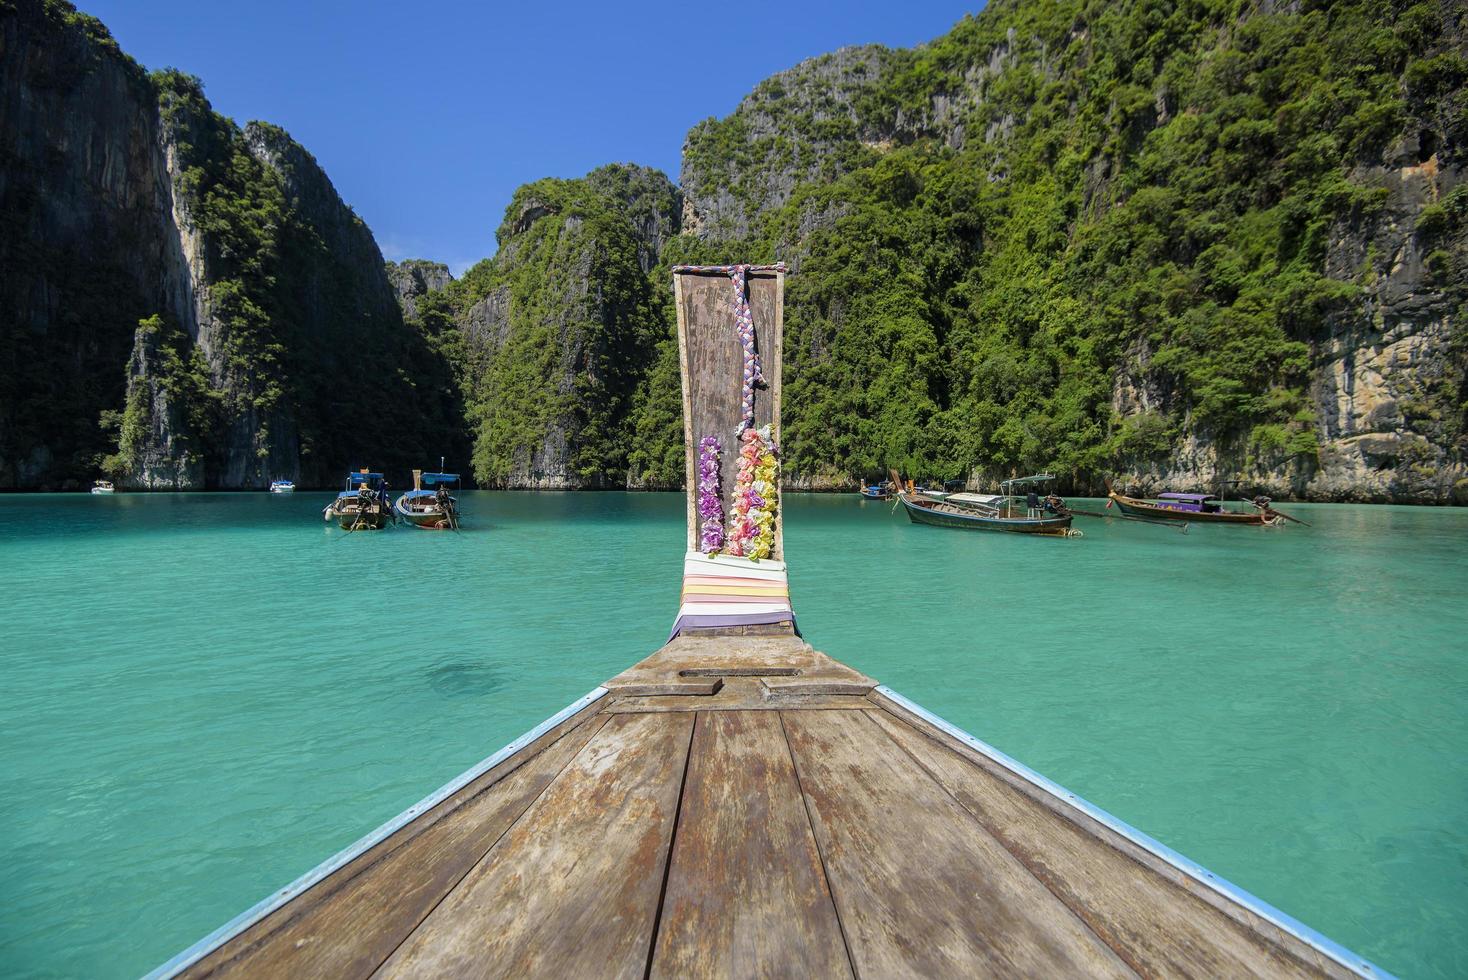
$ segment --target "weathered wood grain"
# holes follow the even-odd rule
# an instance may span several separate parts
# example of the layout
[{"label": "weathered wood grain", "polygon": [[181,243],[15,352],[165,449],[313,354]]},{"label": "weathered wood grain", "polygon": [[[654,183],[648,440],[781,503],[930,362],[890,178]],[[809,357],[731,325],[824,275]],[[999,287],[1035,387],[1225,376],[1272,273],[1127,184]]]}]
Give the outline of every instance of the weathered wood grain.
[{"label": "weathered wood grain", "polygon": [[733,677],[760,677],[771,694],[838,694],[863,695],[875,688],[876,681],[816,650],[796,636],[738,636],[710,637],[680,635],[651,655],[605,683],[608,692],[620,696],[687,695],[714,695]]},{"label": "weathered wood grain", "polygon": [[698,716],[651,973],[655,977],[721,977],[850,976],[850,968],[836,913],[823,873],[779,716],[772,712],[711,712]]},{"label": "weathered wood grain", "polygon": [[[741,402],[743,351],[735,327],[733,308],[734,285],[727,275],[715,273],[690,273],[674,275],[675,305],[678,312],[684,401],[689,507],[689,548],[697,547],[696,487],[694,468],[698,443],[709,434],[718,437],[724,449],[720,469],[727,513],[731,513],[738,454],[735,430],[742,418]],[[771,425],[776,444],[780,439],[778,408],[780,398],[783,315],[783,273],[750,272],[746,279],[758,353],[767,385],[755,391],[755,426]],[[783,541],[778,520],[773,558],[781,558]]]},{"label": "weathered wood grain", "polygon": [[596,705],[542,736],[440,804],[208,956],[183,974],[189,977],[232,976],[369,976],[492,846],[607,720]]},{"label": "weathered wood grain", "polygon": [[1252,931],[1195,898],[1175,882],[1159,876],[1101,840],[988,775],[953,750],[884,712],[873,712],[873,719],[1046,886],[1066,903],[1131,966],[1143,975],[1216,976],[1315,976],[1317,972],[1286,952],[1270,939]]},{"label": "weathered wood grain", "polygon": [[875,691],[867,698],[890,717],[944,746],[1039,811],[1048,814],[1051,818],[1076,827],[1081,835],[1117,852],[1161,881],[1165,881],[1190,896],[1212,914],[1227,920],[1243,931],[1283,950],[1290,960],[1313,968],[1317,974],[1335,977],[1352,977],[1353,973],[1296,937],[1285,933],[1247,907],[1196,880],[1154,854],[1122,836],[1082,811],[1040,789],[910,712],[896,702]]},{"label": "weathered wood grain", "polygon": [[613,716],[503,838],[386,962],[379,974],[385,977],[642,976],[646,969],[693,724],[692,714],[638,714]]},{"label": "weathered wood grain", "polygon": [[1015,976],[1131,976],[1133,971],[1072,912],[1027,871],[863,711],[790,711],[781,713],[853,963],[858,975],[970,976],[982,973]]}]

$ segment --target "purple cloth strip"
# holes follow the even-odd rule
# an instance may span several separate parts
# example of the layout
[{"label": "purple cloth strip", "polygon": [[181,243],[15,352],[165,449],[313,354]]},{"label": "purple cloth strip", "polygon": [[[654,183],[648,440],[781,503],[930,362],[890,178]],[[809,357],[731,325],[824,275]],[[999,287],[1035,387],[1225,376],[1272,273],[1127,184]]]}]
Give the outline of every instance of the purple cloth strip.
[{"label": "purple cloth strip", "polygon": [[786,272],[787,268],[783,261],[767,265],[750,264],[740,265],[710,265],[706,266],[694,265],[677,265],[671,270],[675,273],[694,272],[714,272],[726,274],[737,268],[743,268],[749,271],[767,271]]},{"label": "purple cloth strip", "polygon": [[678,636],[683,629],[715,628],[755,625],[771,625],[789,621],[794,628],[795,635],[802,635],[793,612],[789,611],[746,614],[718,615],[690,615],[678,617],[669,636],[669,641]]}]

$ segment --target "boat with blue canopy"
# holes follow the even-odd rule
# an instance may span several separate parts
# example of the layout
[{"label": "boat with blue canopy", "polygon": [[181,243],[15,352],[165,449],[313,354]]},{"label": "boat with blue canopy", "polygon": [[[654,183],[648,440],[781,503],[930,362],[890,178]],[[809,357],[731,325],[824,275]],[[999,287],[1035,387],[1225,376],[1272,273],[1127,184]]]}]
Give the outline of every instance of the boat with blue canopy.
[{"label": "boat with blue canopy", "polygon": [[295,489],[295,484],[289,480],[275,480],[271,482],[269,489],[271,493],[292,493]]},{"label": "boat with blue canopy", "polygon": [[323,510],[324,519],[329,521],[335,519],[343,530],[381,529],[394,519],[384,474],[364,469],[347,473],[345,489]]},{"label": "boat with blue canopy", "polygon": [[458,500],[450,491],[458,489],[460,478],[457,473],[414,471],[414,487],[400,496],[395,503],[397,516],[416,527],[431,530],[459,530]]}]

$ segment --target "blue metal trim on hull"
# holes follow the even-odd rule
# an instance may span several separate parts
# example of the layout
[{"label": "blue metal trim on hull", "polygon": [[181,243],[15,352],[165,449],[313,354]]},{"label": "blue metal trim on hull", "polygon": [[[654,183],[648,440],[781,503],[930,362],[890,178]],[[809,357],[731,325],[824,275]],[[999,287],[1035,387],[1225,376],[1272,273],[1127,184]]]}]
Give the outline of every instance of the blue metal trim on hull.
[{"label": "blue metal trim on hull", "polygon": [[1393,975],[1266,902],[1193,861],[972,735],[936,715],[885,685],[879,685],[874,689],[908,711],[963,743],[1052,797],[1078,810],[1207,887],[1258,915],[1278,928],[1300,940],[1350,971],[1362,977],[1396,979]]},{"label": "blue metal trim on hull", "polygon": [[272,894],[147,974],[143,980],[164,980],[174,977],[352,860],[387,838],[417,817],[430,810],[525,746],[608,693],[604,687],[597,687],[407,809],[288,885]]}]

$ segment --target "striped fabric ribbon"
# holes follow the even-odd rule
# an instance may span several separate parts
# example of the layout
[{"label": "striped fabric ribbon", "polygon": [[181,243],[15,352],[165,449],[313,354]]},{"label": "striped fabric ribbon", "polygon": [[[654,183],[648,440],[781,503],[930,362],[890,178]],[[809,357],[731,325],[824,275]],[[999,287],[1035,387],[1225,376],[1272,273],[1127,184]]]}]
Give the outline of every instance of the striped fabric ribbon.
[{"label": "striped fabric ribbon", "polygon": [[687,629],[773,624],[795,621],[790,601],[784,562],[769,560],[757,561],[724,555],[707,555],[691,550],[686,556],[680,607],[672,632],[672,637]]},{"label": "striped fabric ribbon", "polygon": [[772,265],[759,265],[741,264],[722,266],[675,266],[673,272],[716,272],[725,274],[732,280],[734,287],[733,311],[737,333],[743,350],[742,396],[741,400],[742,418],[735,435],[739,435],[754,425],[754,394],[756,385],[764,382],[758,353],[756,349],[752,313],[748,300],[747,275],[750,271],[786,271],[783,262]]}]

